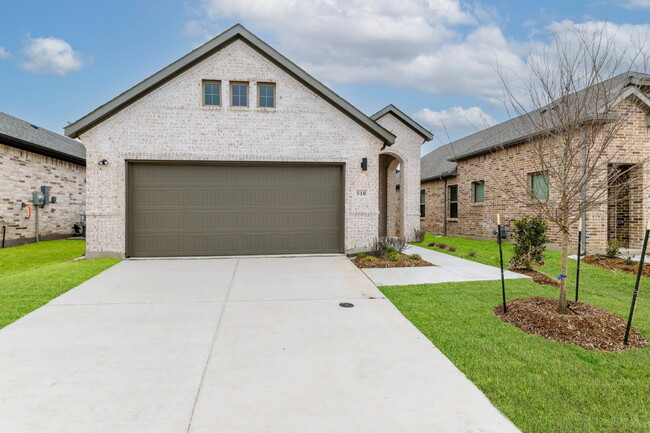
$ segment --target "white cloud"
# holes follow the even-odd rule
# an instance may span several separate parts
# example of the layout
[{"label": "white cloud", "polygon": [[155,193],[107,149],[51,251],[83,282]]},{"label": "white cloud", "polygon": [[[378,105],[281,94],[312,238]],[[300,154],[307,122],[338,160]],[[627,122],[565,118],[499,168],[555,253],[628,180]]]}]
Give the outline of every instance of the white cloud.
[{"label": "white cloud", "polygon": [[[217,24],[226,21],[242,22],[253,31],[261,34],[283,53],[323,81],[342,83],[380,83],[442,95],[480,97],[502,107],[503,89],[500,73],[508,80],[529,76],[529,53],[539,46],[548,46],[539,41],[548,38],[550,32],[565,26],[587,26],[593,23],[558,22],[532,32],[531,39],[517,41],[506,37],[497,23],[499,19],[495,10],[457,0],[310,0],[198,0],[200,4],[192,21],[187,22],[185,33],[199,39],[218,32]],[[643,25],[613,25],[620,33],[612,33],[618,43],[635,31],[642,37],[650,37],[650,27]]]},{"label": "white cloud", "polygon": [[456,106],[446,110],[440,111],[435,111],[425,108],[414,114],[414,117],[425,125],[433,130],[435,134],[443,140],[446,134],[457,136],[464,136],[479,131],[496,124],[496,120],[491,116],[483,111],[480,107],[475,107],[464,108]]},{"label": "white cloud", "polygon": [[9,53],[4,47],[0,46],[0,59],[3,59],[9,57],[10,54]]},{"label": "white cloud", "polygon": [[[516,54],[498,27],[491,24],[482,24],[478,21],[493,19],[495,13],[489,9],[476,7],[470,9],[457,0],[405,0],[398,2],[391,0],[317,0],[306,2],[291,0],[203,0],[203,10],[210,20],[241,21],[255,32],[272,35],[274,46],[320,79],[333,82],[377,82],[443,94],[468,94],[494,97],[500,93],[500,82],[495,71],[497,60],[509,70],[517,71],[525,67],[525,62]],[[200,35],[205,34],[193,19],[186,25],[186,33]],[[204,27],[209,27],[210,23],[203,22]]]},{"label": "white cloud", "polygon": [[627,8],[628,9],[633,9],[650,8],[650,0],[629,0],[625,2],[624,1],[623,7]]},{"label": "white cloud", "polygon": [[66,41],[56,38],[35,38],[30,39],[24,50],[25,61],[21,65],[22,68],[32,73],[53,74],[63,75],[78,70],[84,65],[84,61],[80,53],[76,52],[72,48]]}]

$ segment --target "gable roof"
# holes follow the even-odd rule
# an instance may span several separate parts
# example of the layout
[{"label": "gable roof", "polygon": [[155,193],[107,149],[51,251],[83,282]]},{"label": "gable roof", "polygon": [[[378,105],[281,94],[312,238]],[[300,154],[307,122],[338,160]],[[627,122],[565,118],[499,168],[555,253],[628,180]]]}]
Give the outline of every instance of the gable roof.
[{"label": "gable roof", "polygon": [[390,113],[399,119],[416,133],[423,137],[424,141],[431,141],[433,138],[433,134],[411,118],[404,113],[392,104],[390,104],[371,116],[369,117],[375,121],[387,114]]},{"label": "gable roof", "polygon": [[191,52],[151,76],[75,122],[65,127],[65,133],[68,137],[75,138],[178,75],[237,40],[243,41],[304,85],[324,99],[388,145],[393,144],[395,139],[394,135],[379,125],[359,110],[260,39],[245,28],[241,24],[237,24]]},{"label": "gable roof", "polygon": [[81,165],[86,165],[86,149],[82,143],[68,138],[37,126],[2,112],[0,112],[0,143],[32,152],[36,153]]},{"label": "gable roof", "polygon": [[[421,181],[454,175],[456,168],[456,161],[483,154],[505,147],[518,144],[536,137],[540,133],[530,128],[529,116],[541,116],[549,109],[548,106],[514,118],[485,129],[440,147],[421,158]],[[650,99],[638,87],[650,86],[650,75],[636,72],[628,72],[594,85],[603,87],[608,95],[619,95],[612,106],[626,98],[631,97],[648,106],[650,111]],[[568,97],[578,100],[582,97],[595,98],[588,104],[593,106],[592,115],[602,115],[610,99],[606,98],[598,99],[602,92],[594,92],[587,94],[590,88],[585,88]]]}]

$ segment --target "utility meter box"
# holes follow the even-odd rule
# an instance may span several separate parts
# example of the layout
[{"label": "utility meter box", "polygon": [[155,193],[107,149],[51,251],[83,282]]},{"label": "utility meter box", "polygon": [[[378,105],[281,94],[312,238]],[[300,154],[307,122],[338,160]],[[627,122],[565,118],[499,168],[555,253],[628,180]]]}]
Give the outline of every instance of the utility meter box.
[{"label": "utility meter box", "polygon": [[35,206],[44,205],[45,203],[45,194],[41,191],[33,191],[33,203]]},{"label": "utility meter box", "polygon": [[41,186],[41,192],[43,193],[44,197],[44,205],[48,205],[50,202],[50,193],[51,187],[49,186]]}]

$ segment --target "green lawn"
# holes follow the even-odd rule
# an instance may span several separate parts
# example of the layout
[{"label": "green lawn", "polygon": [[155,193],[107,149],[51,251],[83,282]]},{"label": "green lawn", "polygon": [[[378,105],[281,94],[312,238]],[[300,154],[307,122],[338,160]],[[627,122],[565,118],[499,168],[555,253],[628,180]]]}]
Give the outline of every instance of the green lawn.
[{"label": "green lawn", "polygon": [[119,262],[119,259],[97,259],[88,261],[84,260],[74,262],[70,260],[81,256],[85,250],[85,242],[76,240],[56,240],[8,248],[0,249],[0,328],[9,324],[97,274]]},{"label": "green lawn", "polygon": [[[380,288],[409,320],[416,326],[461,370],[487,395],[490,400],[524,432],[650,432],[650,348],[614,353],[591,351],[526,334],[513,326],[500,321],[491,311],[501,301],[501,281],[427,285],[386,287]],[[627,318],[635,276],[583,264],[581,275],[581,301],[605,308]],[[458,251],[450,254],[492,265],[498,265],[498,249],[495,242],[428,236],[420,246],[433,242],[454,246]],[[557,289],[524,280],[506,280],[507,299],[535,296],[557,297]],[[643,278],[634,324],[646,337],[650,337],[650,278]],[[547,251],[547,264],[539,269],[552,276],[559,275],[560,253]],[[574,270],[568,277],[569,298],[573,300]],[[504,244],[505,260],[511,256],[512,245]],[[476,258],[467,257],[470,252],[476,253]]]}]

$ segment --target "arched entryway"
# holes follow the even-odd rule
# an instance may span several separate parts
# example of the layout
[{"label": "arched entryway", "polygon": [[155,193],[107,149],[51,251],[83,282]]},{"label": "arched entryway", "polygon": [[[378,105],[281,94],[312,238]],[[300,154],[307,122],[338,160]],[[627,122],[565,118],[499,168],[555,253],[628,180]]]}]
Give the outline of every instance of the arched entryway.
[{"label": "arched entryway", "polygon": [[397,155],[393,153],[383,153],[379,155],[379,236],[404,237],[404,201],[401,196],[401,192],[398,186],[400,175],[400,170],[404,165],[404,161]]}]

